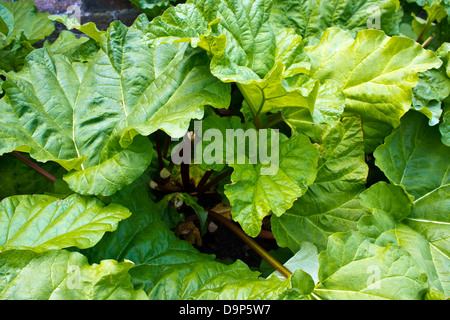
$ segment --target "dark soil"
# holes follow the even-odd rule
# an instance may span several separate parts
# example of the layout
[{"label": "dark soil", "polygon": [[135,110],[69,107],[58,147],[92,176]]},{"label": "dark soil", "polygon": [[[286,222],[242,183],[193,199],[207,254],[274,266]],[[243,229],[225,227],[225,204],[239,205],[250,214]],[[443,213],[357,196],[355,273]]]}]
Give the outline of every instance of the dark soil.
[{"label": "dark soil", "polygon": [[[262,260],[260,256],[243,241],[227,228],[217,222],[213,222],[219,227],[214,233],[207,232],[203,238],[203,246],[198,248],[199,251],[209,254],[215,254],[217,259],[224,260],[235,261],[239,259],[246,263],[250,267],[259,267]],[[255,241],[268,251],[279,248],[274,240],[265,240],[256,238]]]},{"label": "dark soil", "polygon": [[[221,260],[227,262],[233,262],[239,259],[244,262],[250,267],[255,268],[259,268],[262,258],[248,245],[225,226],[216,221],[212,221],[219,227],[213,232],[207,231],[202,237],[202,245],[198,246],[194,245],[199,251],[208,254],[214,254],[218,260]],[[223,200],[221,195],[217,193],[202,194],[198,199],[198,204],[206,210],[211,210],[218,204],[222,203]],[[198,229],[201,229],[195,211],[189,207],[184,207],[180,210],[185,216],[187,220],[190,220],[194,222]],[[266,250],[268,251],[280,248],[277,245],[275,240],[270,240],[255,238],[254,240]],[[263,229],[268,230],[267,224],[264,223]]]}]

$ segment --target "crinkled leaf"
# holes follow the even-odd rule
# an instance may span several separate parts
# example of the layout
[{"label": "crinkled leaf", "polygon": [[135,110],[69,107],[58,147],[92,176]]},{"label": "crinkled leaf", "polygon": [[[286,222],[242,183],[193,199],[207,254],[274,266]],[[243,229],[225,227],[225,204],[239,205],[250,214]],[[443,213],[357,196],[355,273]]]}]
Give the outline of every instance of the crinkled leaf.
[{"label": "crinkled leaf", "polygon": [[0,69],[7,72],[13,71],[17,71],[21,70],[25,62],[26,56],[34,49],[26,39],[24,35],[20,35],[22,37],[13,39],[10,43],[0,50]]},{"label": "crinkled leaf", "polygon": [[316,178],[317,163],[320,150],[317,145],[313,145],[305,135],[297,135],[290,138],[280,134],[279,149],[279,163],[272,163],[271,166],[278,166],[278,170],[273,173],[263,173],[264,169],[272,170],[265,164],[230,164],[234,169],[231,179],[232,183],[225,186],[225,194],[233,207],[232,213],[234,220],[239,222],[246,233],[253,237],[258,235],[261,229],[262,219],[271,212],[277,216],[281,216],[287,209],[291,208],[295,200],[303,195]]},{"label": "crinkled leaf", "polygon": [[310,91],[299,87],[297,77],[284,81],[284,77],[283,73],[285,67],[282,63],[278,63],[275,68],[268,73],[264,79],[251,81],[244,84],[238,84],[239,88],[245,99],[245,102],[249,108],[253,119],[262,114],[287,109],[287,117],[297,119],[297,118],[309,120],[312,116],[315,106],[315,101],[317,97],[319,89],[319,83],[315,82]]},{"label": "crinkled leaf", "polygon": [[319,38],[324,31],[330,27],[338,27],[349,31],[354,34],[363,29],[376,28],[381,29],[390,35],[396,35],[398,31],[397,11],[399,7],[399,0],[352,0],[348,1],[342,0],[276,0],[274,6],[271,17],[271,21],[274,26],[294,29],[300,35],[305,38],[314,37]]},{"label": "crinkled leaf", "polygon": [[320,283],[313,292],[322,299],[338,300],[367,299],[419,300],[425,293],[426,289],[427,277],[420,267],[405,250],[398,246],[394,245],[383,247],[373,244],[370,238],[359,232],[350,231],[346,233],[337,233],[329,237],[327,249],[318,256],[320,265],[319,274]]},{"label": "crinkled leaf", "polygon": [[69,30],[75,29],[82,32],[100,44],[102,42],[102,38],[105,34],[105,31],[99,31],[97,27],[94,22],[89,22],[85,24],[81,25],[79,21],[75,18],[71,18],[67,15],[52,15],[48,17],[51,21],[56,21],[61,23]]},{"label": "crinkled leaf", "polygon": [[67,248],[73,246],[80,248],[88,248],[95,245],[107,231],[114,231],[117,227],[118,222],[130,216],[130,212],[122,206],[111,204],[107,206],[96,198],[73,195],[61,200],[54,197],[43,195],[23,195],[9,197],[0,202],[0,251],[16,249],[29,249],[39,252],[47,250]]},{"label": "crinkled leaf", "polygon": [[[269,133],[266,139],[256,131],[252,124],[242,123],[238,117],[222,118],[215,115],[206,118],[203,127],[202,141],[199,146],[202,152],[203,159],[198,159],[206,169],[222,169],[226,163],[234,169],[231,179],[232,183],[225,186],[225,194],[233,207],[233,219],[240,222],[245,231],[249,234],[255,236],[260,232],[262,219],[271,212],[279,216],[292,206],[293,201],[304,194],[307,188],[314,180],[316,174],[315,170],[319,153],[319,146],[311,144],[308,138],[300,134],[289,139],[282,134]],[[261,151],[266,150],[272,163],[262,164]],[[259,146],[259,154],[257,150]]]},{"label": "crinkled leaf", "polygon": [[[170,266],[166,266],[164,272],[160,275],[156,275],[148,270],[143,266],[133,268],[130,272],[134,281],[151,281],[156,284],[149,289],[145,289],[150,299],[176,300],[277,300],[286,298],[291,290],[291,285],[289,279],[282,281],[276,277],[271,277],[267,279],[261,279],[258,272],[251,271],[246,264],[239,260],[230,266],[216,261],[180,264],[175,267]],[[300,298],[297,294],[297,299]]]},{"label": "crinkled leaf", "polygon": [[359,203],[358,194],[364,190],[368,171],[364,156],[363,134],[361,128],[361,120],[357,117],[343,119],[341,123],[326,131],[322,137],[320,143],[324,151],[319,160],[317,177],[314,183],[309,188],[305,195],[296,201],[292,208],[279,217],[271,216],[272,229],[279,245],[283,247],[288,247],[294,252],[299,251],[302,241],[313,242],[320,251],[325,250],[328,236],[336,232],[342,232],[350,230],[355,230],[357,221],[366,211]]},{"label": "crinkled leaf", "polygon": [[411,91],[418,81],[418,73],[441,66],[442,62],[433,52],[424,50],[417,42],[404,37],[388,37],[380,30],[365,30],[358,32],[356,39],[352,38],[350,34],[337,28],[329,28],[324,33],[319,43],[315,46],[306,48],[312,63],[310,76],[314,79],[318,79],[322,81],[329,79],[335,80],[343,88],[346,99],[345,115],[358,115],[362,116],[366,152],[372,152],[381,141],[396,127],[400,124],[400,118],[411,108]]},{"label": "crinkled leaf", "polygon": [[43,46],[52,54],[62,54],[67,56],[71,58],[76,61],[88,61],[94,59],[99,49],[98,44],[94,40],[87,37],[78,37],[73,33],[69,31],[63,30],[60,34],[58,38],[52,43],[46,41]]},{"label": "crinkled leaf", "polygon": [[444,62],[444,66],[447,76],[450,77],[450,43],[448,42],[446,42],[441,45],[436,52],[436,53]]},{"label": "crinkled leaf", "polygon": [[56,161],[68,170],[73,170],[64,178],[74,191],[84,194],[111,195],[139,177],[151,161],[151,143],[144,137],[134,137],[139,134],[145,136],[163,128],[170,136],[182,136],[192,118],[201,118],[203,114],[203,105],[228,108],[230,88],[213,77],[209,71],[208,60],[204,53],[191,49],[186,45],[166,45],[153,48],[141,40],[142,30],[148,22],[142,15],[130,29],[119,22],[114,22],[107,32],[107,49],[98,51],[94,59],[87,63],[76,62],[63,55],[52,55],[45,49],[36,50],[27,57],[27,66],[19,73],[10,75],[3,85],[6,95],[0,102],[0,112],[3,120],[0,126],[0,153],[16,150],[29,152],[32,157],[39,161]]},{"label": "crinkled leaf", "polygon": [[148,299],[142,290],[135,290],[130,280],[129,269],[134,265],[128,261],[120,263],[110,260],[103,261],[99,264],[89,265],[86,257],[76,252],[69,252],[61,250],[38,253],[25,250],[13,250],[0,253],[0,273],[6,276],[0,280],[0,298],[15,300],[123,300]]},{"label": "crinkled leaf", "polygon": [[29,42],[31,44],[43,39],[54,31],[54,25],[48,18],[49,14],[39,12],[35,6],[33,1],[0,1],[0,17],[7,27],[7,33],[3,32],[4,30],[0,30],[6,38],[1,39],[0,48],[1,48],[9,44],[14,39],[20,39],[22,33]]},{"label": "crinkled leaf", "polygon": [[131,4],[132,3],[143,12],[146,14],[149,19],[152,19],[160,15],[168,8],[172,5],[174,5],[177,3],[184,2],[181,0],[130,0]]},{"label": "crinkled leaf", "polygon": [[[315,141],[319,141],[320,137],[327,126],[334,126],[340,122],[345,106],[345,96],[342,89],[337,83],[332,80],[325,80],[324,84],[318,85],[318,90],[315,97],[314,106],[312,113],[306,108],[295,107],[282,109],[282,114],[284,121],[291,127],[294,132],[300,132],[307,135]],[[304,90],[309,87],[312,91],[315,86],[315,81],[305,76],[306,77],[299,77],[300,83],[295,84]]]},{"label": "crinkled leaf", "polygon": [[[372,211],[370,215],[364,216],[359,222],[359,229],[372,238],[376,239],[376,243],[379,245],[395,244],[400,246],[409,253],[426,273],[428,277],[428,281],[431,287],[446,295],[450,295],[450,262],[448,246],[442,246],[446,241],[444,238],[439,240],[440,244],[435,244],[432,238],[426,236],[426,232],[421,228],[425,225],[416,224],[417,220],[409,217],[412,205],[412,197],[407,195],[405,191],[401,187],[384,183],[378,183],[361,194],[361,203]],[[438,231],[440,235],[448,235],[450,230],[450,226],[448,217],[437,221],[433,221],[435,218],[433,212],[427,211],[421,219],[421,223],[435,224],[434,231]]]},{"label": "crinkled leaf", "polygon": [[287,29],[273,30],[268,20],[273,1],[209,1],[205,4],[201,1],[194,1],[169,9],[160,17],[151,22],[147,30],[147,37],[161,42],[188,41],[195,47],[200,46],[212,55],[211,64],[211,70],[214,75],[224,82],[236,82],[245,98],[246,103],[254,118],[266,113],[275,111],[282,108],[297,108],[302,110],[296,114],[310,119],[313,112],[317,89],[309,91],[310,95],[305,95],[308,90],[302,90],[295,79],[286,81],[283,79],[308,72],[310,68],[309,57],[304,51],[302,38],[292,30]]},{"label": "crinkled leaf", "polygon": [[[259,78],[237,79],[230,79],[237,82],[240,90],[244,97],[246,103],[250,109],[253,117],[270,112],[290,108],[288,118],[293,118],[297,119],[300,113],[303,118],[310,119],[314,110],[319,88],[319,84],[315,82],[310,89],[303,89],[301,86],[303,81],[302,78],[295,77],[296,75],[308,73],[310,68],[309,58],[304,50],[302,38],[289,29],[282,29],[277,32],[276,39],[276,49],[273,67]],[[215,74],[223,81],[229,81],[230,78]],[[296,116],[291,115],[296,112]]]},{"label": "crinkled leaf", "polygon": [[[416,259],[429,266],[423,268],[430,274],[430,281],[440,290],[448,293],[448,280],[443,279],[448,276],[448,267],[450,251],[450,246],[448,237],[449,231],[449,219],[448,210],[450,203],[449,167],[450,149],[440,142],[440,135],[437,127],[429,127],[424,116],[415,112],[410,112],[402,121],[402,125],[386,139],[386,143],[378,148],[375,153],[376,163],[383,171],[392,183],[404,186],[407,192],[414,197],[414,206],[409,216],[402,221],[402,234],[406,239],[401,246],[409,243],[413,247],[417,242],[416,255],[421,257]],[[415,249],[407,249],[412,255]],[[435,264],[428,265],[431,259]],[[436,273],[446,275],[437,277]],[[435,283],[441,281],[441,285]]]},{"label": "crinkled leaf", "polygon": [[[342,89],[331,81],[327,82],[322,86],[315,80],[306,88],[302,87],[307,80],[298,75],[306,74],[310,69],[309,57],[304,50],[302,37],[297,35],[290,29],[274,30],[267,19],[270,11],[271,1],[262,1],[249,3],[236,1],[210,1],[202,7],[201,1],[191,1],[187,4],[171,8],[166,13],[149,24],[147,37],[163,42],[188,41],[194,46],[200,46],[212,54],[211,70],[214,75],[225,82],[236,82],[245,99],[244,106],[254,120],[269,112],[283,111],[283,117],[294,130],[303,131],[313,138],[321,134],[322,125],[334,125],[340,118],[344,108]],[[249,17],[242,23],[235,23],[243,16]]]},{"label": "crinkled leaf", "polygon": [[[448,200],[449,184],[449,168],[450,148],[443,145],[440,141],[440,135],[436,127],[429,127],[424,116],[416,112],[409,112],[402,120],[402,124],[387,138],[385,144],[377,148],[374,154],[376,160],[376,164],[384,173],[392,183],[396,184],[403,185],[408,193],[415,197],[415,212],[420,203],[426,203],[434,207],[437,214],[447,207],[445,204]],[[431,200],[431,198],[435,198],[438,193],[440,201]]]},{"label": "crinkled leaf", "polygon": [[439,129],[442,136],[441,140],[443,144],[449,147],[450,147],[450,103],[445,103],[447,104],[444,104],[442,120],[441,126],[440,124]]},{"label": "crinkled leaf", "polygon": [[[450,120],[449,105],[450,101],[446,100],[443,104],[443,112],[442,121],[439,128],[442,136],[442,141],[446,146],[450,146]],[[450,79],[450,43],[446,42],[435,52],[444,62],[443,68],[445,68],[445,72]]]},{"label": "crinkled leaf", "polygon": [[31,45],[51,34],[54,30],[54,26],[52,22],[48,20],[48,14],[39,12],[34,5],[34,1],[22,1],[12,2],[0,1],[0,69],[7,72],[14,71],[18,71],[23,67],[26,56],[34,49]]},{"label": "crinkled leaf", "polygon": [[424,72],[419,75],[419,81],[417,85],[413,90],[413,108],[427,116],[430,119],[429,124],[433,126],[439,123],[442,113],[441,102],[450,95],[450,78],[445,74],[445,70],[442,66],[439,70],[429,70]]},{"label": "crinkled leaf", "polygon": [[275,65],[277,52],[277,44],[276,33],[272,29],[268,20],[273,3],[273,0],[254,1],[246,0],[242,1],[230,0],[225,1],[220,1],[217,8],[216,18],[220,19],[217,35],[224,34],[227,38],[227,43],[223,54],[215,55],[211,62],[211,70],[213,74],[223,81],[242,82],[264,78]]},{"label": "crinkled leaf", "polygon": [[430,120],[429,124],[433,126],[439,123],[442,113],[441,102],[450,95],[450,73],[449,69],[450,47],[450,43],[444,43],[436,52],[437,56],[445,63],[438,69],[429,70],[419,74],[419,82],[413,90],[413,108],[418,111],[426,115]]},{"label": "crinkled leaf", "polygon": [[[191,42],[193,46],[197,46],[201,40],[202,36],[206,35],[212,31],[210,25],[217,27],[217,22],[216,20],[219,0],[196,0],[167,9],[161,16],[152,20],[146,31],[146,37],[150,39],[158,39],[158,42],[186,41]],[[213,42],[213,38],[206,37],[208,38]],[[219,51],[222,52],[224,48]]]}]

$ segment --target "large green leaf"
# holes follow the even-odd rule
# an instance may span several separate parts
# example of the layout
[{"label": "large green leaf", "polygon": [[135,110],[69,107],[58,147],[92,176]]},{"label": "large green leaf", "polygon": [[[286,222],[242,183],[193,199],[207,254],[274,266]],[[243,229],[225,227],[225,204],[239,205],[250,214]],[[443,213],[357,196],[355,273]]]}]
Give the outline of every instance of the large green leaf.
[{"label": "large green leaf", "polygon": [[428,231],[424,232],[423,225],[415,225],[416,219],[408,217],[411,211],[412,205],[412,200],[401,187],[384,183],[378,183],[361,194],[361,203],[372,210],[370,215],[365,216],[360,220],[358,225],[360,230],[372,238],[376,239],[376,243],[383,246],[392,243],[400,246],[407,251],[415,260],[420,267],[426,272],[430,286],[435,289],[446,295],[450,295],[450,262],[447,238],[450,230],[450,221],[447,217],[438,221],[431,221],[435,219],[433,212],[427,211],[425,216],[421,217],[422,222],[427,222],[438,225],[433,228],[435,232],[439,232],[439,236],[445,237],[436,241],[426,236]]},{"label": "large green leaf", "polygon": [[450,148],[440,143],[440,135],[437,127],[429,127],[423,115],[413,112],[408,114],[402,121],[402,125],[390,136],[386,139],[386,143],[378,148],[375,153],[376,163],[393,184],[403,185],[408,193],[414,196],[414,207],[411,214],[405,221],[424,236],[437,245],[440,243],[443,247],[444,252],[448,253],[450,249],[446,243],[447,236],[439,231],[440,227],[446,228],[446,223],[438,223],[448,221],[448,211],[450,200],[449,168]]},{"label": "large green leaf", "polygon": [[73,246],[80,248],[89,248],[96,244],[101,238],[105,232],[115,230],[119,221],[129,217],[131,213],[124,207],[113,204],[106,206],[96,198],[73,195],[63,200],[44,195],[23,195],[6,198],[0,204],[0,251],[16,249],[29,249],[39,252],[47,250],[67,248]]},{"label": "large green leaf", "polygon": [[313,292],[322,299],[338,300],[381,299],[410,300],[421,300],[426,291],[427,276],[407,252],[399,246],[393,245],[382,247],[372,243],[371,239],[360,232],[351,231],[346,233],[337,233],[329,237],[327,249],[318,256],[320,265],[319,274],[320,283]]},{"label": "large green leaf", "polygon": [[86,37],[78,37],[73,33],[69,31],[63,30],[60,34],[58,38],[52,43],[48,41],[44,42],[44,47],[52,54],[63,54],[72,58],[75,60],[84,61],[88,61],[94,58],[99,48],[95,41]]},{"label": "large green leaf", "polygon": [[268,19],[273,1],[192,1],[169,9],[161,16],[152,21],[147,29],[147,37],[160,43],[186,41],[190,42],[192,46],[203,48],[211,54],[211,72],[223,82],[235,82],[244,96],[246,105],[249,109],[253,119],[257,119],[260,115],[286,108],[291,108],[285,116],[293,121],[312,122],[318,118],[317,114],[312,117],[320,84],[316,80],[309,90],[301,88],[304,81],[294,76],[307,73],[310,68],[309,58],[304,50],[302,37],[295,34],[294,30],[286,29],[277,30],[272,28]]},{"label": "large green leaf", "polygon": [[54,31],[54,24],[48,19],[49,13],[40,13],[34,5],[34,1],[19,1],[15,2],[2,0],[0,3],[0,69],[6,71],[17,71],[21,69],[24,63],[25,58],[34,48],[31,46],[36,42],[43,39]]},{"label": "large green leaf", "polygon": [[[177,300],[275,300],[288,298],[291,292],[291,284],[289,279],[283,281],[274,276],[267,279],[259,278],[259,273],[250,270],[246,264],[239,260],[231,265],[227,265],[219,262],[206,262],[188,263],[176,266],[176,268],[166,267],[161,276],[155,279],[155,275],[144,268],[134,267],[130,272],[134,281],[138,280],[147,281],[154,279],[155,284],[151,289],[146,291],[150,299]],[[290,298],[295,298],[299,299],[300,295],[293,294]]]},{"label": "large green leaf", "polygon": [[272,24],[278,27],[292,28],[304,38],[314,37],[319,38],[327,28],[336,26],[349,31],[354,34],[361,30],[371,28],[378,28],[390,35],[396,35],[398,32],[398,23],[396,13],[399,7],[399,0],[352,0],[348,1],[342,0],[275,0],[275,2],[271,17]]},{"label": "large green leaf", "polygon": [[[291,30],[285,29],[278,30],[272,29],[268,19],[272,1],[245,3],[235,3],[222,1],[219,5],[218,16],[221,20],[216,34],[225,34],[228,43],[222,52],[216,52],[211,62],[211,70],[214,75],[225,82],[236,82],[252,114],[253,118],[257,118],[262,114],[286,108],[291,108],[291,118],[297,119],[299,114],[304,118],[311,119],[313,113],[319,85],[317,82],[310,92],[301,89],[297,82],[296,78],[285,81],[284,79],[309,72],[310,67],[309,58],[304,51],[302,38]],[[248,23],[238,24],[242,16],[248,16]],[[292,109],[300,110],[306,114],[297,113],[297,117],[292,117]]]},{"label": "large green leaf", "polygon": [[424,50],[420,45],[411,39],[400,37],[388,37],[380,30],[364,30],[359,32],[354,40],[349,33],[333,27],[326,30],[318,45],[305,48],[311,59],[311,78],[323,81],[330,79],[334,80],[342,86],[346,99],[346,105],[344,115],[360,115],[363,121],[364,137],[367,152],[372,152],[385,136],[389,135],[392,129],[400,125],[400,118],[411,108],[411,91],[418,81],[418,74],[432,68],[440,67],[442,62],[433,52]]},{"label": "large green leaf", "polygon": [[163,129],[171,136],[182,136],[192,118],[202,118],[204,105],[226,108],[229,104],[230,88],[216,79],[210,74],[206,55],[185,45],[165,45],[152,48],[140,38],[148,22],[142,15],[129,29],[117,21],[108,29],[106,51],[100,50],[89,63],[76,62],[63,55],[50,53],[45,49],[36,50],[28,56],[26,66],[20,73],[8,75],[8,79],[3,85],[6,95],[0,102],[0,113],[3,120],[0,126],[0,154],[14,150],[26,151],[39,162],[56,161],[71,172],[64,178],[74,191],[84,194],[111,195],[139,177],[151,161],[151,144],[146,138],[135,135],[148,135],[159,129]]},{"label": "large green leaf", "polygon": [[[159,211],[165,206],[170,206],[169,202],[163,199],[161,205],[152,201],[149,197],[146,187],[149,178],[144,175],[139,179],[110,198],[111,200],[128,208],[133,212],[131,217],[121,222],[116,232],[107,234],[102,239],[96,246],[83,251],[92,263],[106,259],[125,260],[131,260],[135,265],[130,271],[134,285],[142,288],[149,294],[151,299],[231,299],[282,298],[291,292],[290,280],[282,281],[275,277],[269,280],[259,279],[259,274],[250,270],[243,262],[239,261],[234,264],[230,265],[215,261],[214,256],[201,253],[188,243],[177,238],[161,220]],[[297,263],[292,271],[308,265]],[[309,249],[304,255],[313,250]]]},{"label": "large green leaf", "polygon": [[[305,96],[310,96],[315,99],[312,110],[300,106],[298,102],[291,104],[295,107],[287,107],[281,111],[283,119],[291,128],[295,132],[299,132],[307,135],[315,141],[319,141],[324,130],[329,126],[335,126],[341,119],[345,106],[345,96],[341,87],[334,80],[327,80],[318,87],[317,80],[313,80],[306,76],[300,76],[294,86],[298,86],[303,90],[309,90],[314,93],[305,93]],[[312,91],[317,90],[317,93]]]},{"label": "large green leaf", "polygon": [[40,253],[24,250],[12,250],[0,253],[0,274],[4,275],[0,280],[0,299],[23,300],[120,300],[148,299],[142,290],[135,290],[130,280],[129,269],[134,265],[128,261],[120,263],[110,260],[103,261],[99,264],[89,265],[87,259],[79,253],[60,250]]},{"label": "large green leaf", "polygon": [[287,209],[291,208],[295,200],[303,195],[316,178],[318,157],[320,152],[318,145],[313,145],[307,137],[301,134],[288,138],[280,133],[280,139],[274,143],[279,143],[278,163],[272,163],[271,166],[278,166],[274,173],[264,173],[264,168],[269,169],[267,164],[260,163],[256,164],[230,164],[234,169],[231,179],[231,184],[225,186],[225,194],[233,207],[232,211],[233,219],[239,222],[246,233],[254,237],[261,233],[262,219],[271,212],[277,216],[281,216]]},{"label": "large green leaf", "polygon": [[[392,183],[404,186],[407,192],[414,197],[414,206],[410,215],[401,221],[416,239],[415,242],[423,244],[428,255],[426,259],[416,259],[423,261],[427,261],[430,255],[435,257],[434,262],[441,265],[432,266],[432,268],[447,268],[450,254],[449,229],[450,186],[449,181],[449,168],[450,148],[440,143],[440,135],[437,127],[429,127],[424,116],[416,112],[412,112],[407,114],[402,121],[402,125],[386,139],[386,143],[378,148],[375,153],[376,163],[383,171]],[[448,294],[447,285],[434,285]],[[436,275],[430,280],[435,281]]]},{"label": "large green leaf", "polygon": [[[223,1],[219,2],[217,17],[220,18],[220,26],[218,32],[225,35],[227,39],[227,45],[223,53],[218,54],[214,57],[211,63],[212,72],[223,81],[242,82],[247,82],[253,80],[259,80],[265,77],[274,66],[277,60],[277,34],[271,27],[268,21],[272,5],[272,1],[257,1],[257,2],[245,0],[246,1]],[[298,40],[292,43],[298,45]]]},{"label": "large green leaf", "polygon": [[[272,0],[254,1],[246,0],[242,1],[232,0],[209,1],[199,0],[191,0],[188,4],[169,9],[155,24],[158,28],[155,37],[168,36],[182,38],[194,38],[194,45],[200,37],[202,48],[213,48],[207,44],[217,44],[217,37],[226,36],[226,44],[221,49],[212,51],[215,55],[212,60],[211,65],[212,73],[224,81],[238,82],[261,79],[272,69],[275,64],[277,52],[276,40],[276,33],[271,27],[268,21],[273,2]],[[176,29],[171,28],[172,22],[182,20],[171,18],[175,15],[183,18],[187,23],[193,26],[187,29],[190,33],[181,33]],[[212,27],[210,37],[206,36],[210,23]],[[154,34],[153,22],[150,26],[149,31]],[[184,11],[190,14],[183,16]]]},{"label": "large green leaf", "polygon": [[[376,165],[382,170],[392,183],[403,185],[408,193],[415,197],[414,202],[416,206],[415,211],[419,208],[421,203],[430,205],[436,209],[435,214],[444,213],[446,208],[448,208],[449,176],[449,168],[450,148],[443,145],[440,141],[440,135],[437,127],[429,127],[424,116],[416,112],[409,112],[402,120],[402,125],[393,132],[386,140],[385,144],[377,148],[374,154],[376,161]],[[441,199],[437,202],[434,200]]]},{"label": "large green leaf", "polygon": [[[197,158],[205,169],[221,170],[227,164],[234,169],[231,179],[231,184],[225,185],[225,194],[233,207],[233,220],[239,221],[244,230],[251,236],[256,236],[260,232],[262,219],[271,212],[279,216],[292,206],[293,201],[303,195],[316,176],[317,159],[320,151],[317,145],[313,145],[307,137],[301,134],[288,138],[284,135],[272,131],[265,134],[259,133],[251,123],[241,123],[241,119],[237,117],[223,118],[213,115],[206,118],[202,128],[202,141],[199,146],[202,150],[202,159]],[[264,151],[267,152],[268,163],[264,163]]]},{"label": "large green leaf", "polygon": [[54,31],[54,25],[48,18],[49,14],[39,12],[35,6],[33,1],[0,1],[0,14],[1,18],[6,25],[8,30],[6,39],[2,39],[5,43],[1,47],[10,43],[13,38],[20,38],[21,32],[31,44],[43,39]]},{"label": "large green leaf", "polygon": [[[235,82],[245,99],[244,107],[249,116],[247,120],[253,120],[257,128],[261,126],[261,116],[282,110],[284,120],[296,131],[303,132],[313,138],[319,137],[324,125],[335,125],[341,117],[344,106],[344,95],[339,83],[324,80],[321,85],[317,79],[312,80],[304,76],[310,69],[309,56],[304,52],[304,40],[291,29],[274,29],[268,20],[272,1],[245,2],[237,1],[193,1],[169,9],[160,17],[151,22],[147,30],[147,37],[162,42],[189,41],[193,47],[201,47],[211,54],[211,72],[224,82]],[[241,17],[247,17],[244,21]]]},{"label": "large green leaf", "polygon": [[296,201],[292,208],[279,217],[271,216],[272,229],[279,245],[283,247],[288,247],[294,252],[298,251],[303,241],[308,241],[314,243],[320,251],[325,250],[328,236],[336,232],[342,232],[350,230],[355,230],[357,221],[366,211],[359,203],[357,195],[364,190],[368,172],[368,168],[365,162],[364,153],[363,135],[361,127],[361,121],[359,116],[345,119],[334,127],[327,130],[321,138],[320,143],[324,151],[319,160],[317,177],[314,183],[309,188],[305,195]]}]

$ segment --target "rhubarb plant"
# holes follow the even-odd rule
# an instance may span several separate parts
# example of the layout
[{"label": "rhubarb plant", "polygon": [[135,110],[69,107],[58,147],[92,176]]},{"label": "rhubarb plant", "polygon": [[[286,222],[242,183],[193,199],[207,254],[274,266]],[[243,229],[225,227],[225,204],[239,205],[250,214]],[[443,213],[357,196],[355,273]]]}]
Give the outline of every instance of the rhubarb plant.
[{"label": "rhubarb plant", "polygon": [[[450,220],[449,173],[450,40],[448,32],[450,5],[446,0],[432,1],[189,0],[185,1],[139,1],[132,2],[144,11],[130,27],[114,20],[107,30],[98,30],[94,23],[83,24],[68,17],[39,13],[31,1],[0,2],[0,34],[5,40],[0,53],[12,58],[1,61],[0,136],[0,272],[0,299],[166,299],[245,300],[446,299],[450,294]],[[54,41],[42,40],[53,31],[55,20],[67,26]],[[232,255],[232,246],[238,246],[246,254]]]}]

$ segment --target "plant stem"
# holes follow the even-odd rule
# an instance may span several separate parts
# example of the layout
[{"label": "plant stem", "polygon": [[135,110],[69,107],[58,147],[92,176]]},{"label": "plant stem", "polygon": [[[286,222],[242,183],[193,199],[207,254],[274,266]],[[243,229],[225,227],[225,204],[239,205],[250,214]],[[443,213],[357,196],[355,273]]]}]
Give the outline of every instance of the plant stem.
[{"label": "plant stem", "polygon": [[266,124],[266,128],[271,128],[280,123],[284,120],[282,115],[281,112],[277,112],[279,113],[269,115],[268,117],[268,121],[269,121],[267,125]]},{"label": "plant stem", "polygon": [[262,89],[260,88],[262,99],[261,103],[256,114],[255,125],[257,130],[260,130],[262,127],[262,119],[261,114],[262,110],[264,107],[266,99],[265,94],[265,88]]},{"label": "plant stem", "polygon": [[228,109],[214,109],[214,111],[218,116],[223,117],[230,117],[234,116],[234,114],[232,110]]},{"label": "plant stem", "polygon": [[171,138],[172,137],[168,136],[167,135],[164,148],[163,153],[162,155],[164,159],[168,157],[167,156],[169,150],[171,139]]},{"label": "plant stem", "polygon": [[270,231],[265,230],[261,230],[260,234],[256,237],[267,240],[275,240],[275,238],[272,232]]},{"label": "plant stem", "polygon": [[52,183],[54,183],[57,179],[52,175],[45,170],[29,159],[24,156],[20,153],[16,151],[13,151],[12,154],[32,169],[39,173],[40,174],[45,178]]},{"label": "plant stem", "polygon": [[164,167],[163,158],[161,150],[161,146],[160,141],[158,134],[158,132],[155,132],[155,136],[156,146],[158,156],[159,170],[160,172]]},{"label": "plant stem", "polygon": [[428,20],[430,19],[428,19],[425,25],[417,39],[417,41],[419,44],[423,36],[429,27],[431,23],[432,22]]},{"label": "plant stem", "polygon": [[260,115],[257,115],[254,122],[256,129],[259,130],[262,128],[262,119]]},{"label": "plant stem", "polygon": [[192,188],[191,186],[190,179],[189,164],[181,163],[180,167],[181,169],[181,174],[184,191],[188,193],[192,192]]},{"label": "plant stem", "polygon": [[199,182],[196,188],[196,191],[202,190],[207,182],[211,176],[213,174],[214,170],[208,170],[203,176]]},{"label": "plant stem", "polygon": [[430,36],[422,45],[423,49],[424,48],[435,38],[432,36]]},{"label": "plant stem", "polygon": [[322,300],[320,297],[315,294],[314,293],[313,291],[311,294],[311,296],[317,300]]},{"label": "plant stem", "polygon": [[235,169],[231,169],[224,172],[213,179],[202,188],[197,190],[199,194],[206,190],[210,189],[213,186],[217,184],[217,183],[231,175],[234,170]]},{"label": "plant stem", "polygon": [[291,276],[292,272],[290,271],[278,261],[263,248],[253,239],[246,234],[243,230],[231,221],[221,215],[216,213],[213,211],[209,211],[209,215],[210,217],[224,225],[234,233],[240,238],[254,250],[265,260],[271,265],[285,277],[287,278]]}]

